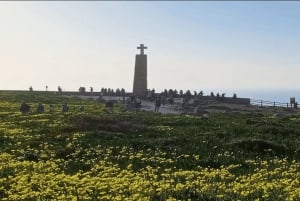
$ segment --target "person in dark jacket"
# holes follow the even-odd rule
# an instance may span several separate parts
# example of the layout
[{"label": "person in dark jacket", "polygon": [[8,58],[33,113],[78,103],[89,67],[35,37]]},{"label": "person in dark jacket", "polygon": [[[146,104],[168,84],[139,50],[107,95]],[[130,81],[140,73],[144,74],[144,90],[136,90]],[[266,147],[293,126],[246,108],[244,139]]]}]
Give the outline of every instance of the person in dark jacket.
[{"label": "person in dark jacket", "polygon": [[20,107],[20,112],[23,114],[29,113],[30,111],[30,106],[24,102],[23,102]]},{"label": "person in dark jacket", "polygon": [[159,96],[157,96],[155,100],[155,112],[159,112],[159,109],[161,105],[161,97]]}]

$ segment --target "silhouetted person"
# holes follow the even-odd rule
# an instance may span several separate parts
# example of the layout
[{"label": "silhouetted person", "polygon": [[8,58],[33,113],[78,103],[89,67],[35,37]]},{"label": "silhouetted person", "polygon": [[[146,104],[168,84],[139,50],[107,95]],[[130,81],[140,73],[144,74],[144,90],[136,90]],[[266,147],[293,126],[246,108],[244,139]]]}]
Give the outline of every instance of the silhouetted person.
[{"label": "silhouetted person", "polygon": [[23,114],[29,113],[30,111],[30,106],[24,102],[23,102],[20,107],[20,112]]},{"label": "silhouetted person", "polygon": [[62,93],[62,89],[59,85],[58,87],[58,92],[61,93]]},{"label": "silhouetted person", "polygon": [[54,112],[54,107],[51,103],[49,106],[49,112]]},{"label": "silhouetted person", "polygon": [[158,112],[161,105],[161,97],[159,97],[157,96],[155,100],[155,112]]},{"label": "silhouetted person", "polygon": [[222,95],[221,100],[224,101],[225,99],[225,93],[222,93]]},{"label": "silhouetted person", "polygon": [[171,96],[168,100],[171,105],[175,104],[174,103],[174,98],[172,97]]},{"label": "silhouetted person", "polygon": [[203,96],[203,91],[201,90],[198,95],[201,97]]},{"label": "silhouetted person", "polygon": [[112,113],[113,110],[114,102],[111,100],[110,100],[106,103],[105,108],[108,108]]},{"label": "silhouetted person", "polygon": [[83,105],[81,105],[79,109],[80,109],[80,112],[84,112],[84,108],[85,109]]},{"label": "silhouetted person", "polygon": [[131,102],[134,102],[136,98],[134,94],[133,93],[130,97]]},{"label": "silhouetted person", "polygon": [[70,107],[66,104],[68,103],[63,103],[62,106],[62,112],[68,112],[69,108]]},{"label": "silhouetted person", "polygon": [[44,107],[40,102],[37,107],[37,108],[36,112],[39,113],[44,113]]},{"label": "silhouetted person", "polygon": [[136,110],[140,109],[141,107],[141,100],[138,96],[135,100],[135,104]]}]

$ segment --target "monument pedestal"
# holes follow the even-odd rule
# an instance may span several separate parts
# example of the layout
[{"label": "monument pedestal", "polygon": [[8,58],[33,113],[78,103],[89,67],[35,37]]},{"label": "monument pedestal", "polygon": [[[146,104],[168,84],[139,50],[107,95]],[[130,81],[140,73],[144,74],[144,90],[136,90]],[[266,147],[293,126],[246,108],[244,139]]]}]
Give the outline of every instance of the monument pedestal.
[{"label": "monument pedestal", "polygon": [[143,44],[142,43],[140,48],[137,49],[141,49],[141,53],[140,55],[136,55],[135,60],[135,70],[134,75],[133,92],[136,96],[141,97],[146,97],[147,93],[147,55],[144,54],[143,49],[145,49],[147,48],[143,46]]}]

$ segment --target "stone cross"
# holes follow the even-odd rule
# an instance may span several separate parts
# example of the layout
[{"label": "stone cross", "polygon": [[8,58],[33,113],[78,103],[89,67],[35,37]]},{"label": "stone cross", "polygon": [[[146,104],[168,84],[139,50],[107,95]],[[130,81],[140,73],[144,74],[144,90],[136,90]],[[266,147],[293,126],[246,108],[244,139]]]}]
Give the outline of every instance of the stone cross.
[{"label": "stone cross", "polygon": [[141,98],[145,98],[147,94],[146,93],[148,88],[147,87],[147,56],[148,55],[144,54],[144,49],[146,49],[148,48],[143,45],[145,44],[140,44],[140,46],[136,48],[139,49],[140,49],[140,54],[136,54],[135,57],[135,67],[134,76],[133,91],[134,95],[135,95]]},{"label": "stone cross", "polygon": [[145,47],[144,44],[140,44],[140,46],[136,48],[139,49],[140,49],[140,55],[144,55],[144,49],[147,49],[146,45]]}]

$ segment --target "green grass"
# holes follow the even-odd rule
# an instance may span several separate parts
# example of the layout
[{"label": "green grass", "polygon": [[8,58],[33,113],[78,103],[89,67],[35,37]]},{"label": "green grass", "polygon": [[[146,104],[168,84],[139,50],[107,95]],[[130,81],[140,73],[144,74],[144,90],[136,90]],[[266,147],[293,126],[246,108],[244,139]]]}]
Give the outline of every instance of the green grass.
[{"label": "green grass", "polygon": [[[292,115],[282,118],[272,115],[264,115],[252,113],[234,113],[230,114],[218,113],[212,114],[207,118],[184,115],[166,115],[149,112],[124,112],[121,105],[117,105],[112,113],[108,112],[104,107],[103,103],[91,100],[81,100],[75,97],[69,97],[51,92],[0,91],[0,152],[10,154],[20,161],[49,161],[53,159],[60,159],[64,162],[60,167],[65,173],[70,175],[91,170],[92,165],[85,161],[100,160],[103,156],[96,151],[101,147],[113,147],[109,157],[104,159],[123,168],[130,166],[135,170],[140,170],[149,166],[153,167],[172,168],[187,170],[193,170],[199,167],[218,168],[235,164],[239,166],[232,172],[237,175],[242,175],[254,172],[255,167],[250,166],[245,162],[249,160],[255,161],[260,160],[271,161],[276,158],[299,162],[300,158],[299,152],[300,132],[300,116]],[[138,158],[120,158],[119,151],[120,147],[127,147],[135,153],[141,152],[150,157],[158,150],[166,154],[165,158],[174,158],[173,163],[163,163],[159,160],[151,160],[143,161]],[[22,101],[29,103],[31,107],[31,113],[23,115],[18,111]],[[38,102],[45,104],[46,113],[36,115],[35,110]],[[61,102],[67,102],[70,106],[70,111],[63,114],[60,110]],[[4,178],[11,174],[7,169],[1,169],[0,176]],[[48,112],[48,104],[55,104],[55,113]],[[85,112],[80,112],[79,107],[82,103],[85,107]],[[178,197],[184,199],[185,192]],[[198,156],[200,160],[195,160],[193,156]],[[206,200],[205,195],[200,195]]]},{"label": "green grass", "polygon": [[[215,113],[208,118],[196,117],[185,115],[166,115],[143,112],[122,112],[121,106],[117,107],[113,113],[108,113],[104,108],[103,104],[93,100],[81,100],[75,97],[69,97],[51,92],[0,92],[0,116],[2,120],[0,134],[0,147],[1,151],[11,152],[20,149],[27,153],[27,149],[32,150],[38,150],[35,156],[36,160],[40,159],[43,153],[40,149],[43,143],[51,144],[50,152],[54,152],[56,157],[64,158],[73,150],[67,146],[74,133],[80,133],[83,137],[74,141],[74,147],[79,146],[91,148],[98,145],[107,146],[129,146],[136,150],[158,149],[171,153],[175,153],[179,156],[186,154],[199,154],[202,166],[216,166],[241,163],[246,160],[259,158],[264,159],[275,157],[287,157],[291,160],[299,160],[299,149],[300,117],[294,116],[283,118],[250,114],[229,114]],[[56,110],[53,114],[48,112],[41,114],[34,114],[34,107],[39,102],[45,103],[47,108],[47,103],[56,105]],[[20,103],[24,100],[32,106],[32,113],[23,116],[18,110]],[[187,159],[180,160],[176,161],[179,167],[192,168],[198,165]],[[71,106],[70,112],[63,114],[59,109],[62,101],[66,102]],[[84,104],[86,109],[84,113],[79,112],[79,104]],[[16,134],[6,133],[6,131],[13,132],[15,128]],[[221,153],[227,153],[224,157]],[[22,154],[17,152],[14,154]]]}]

